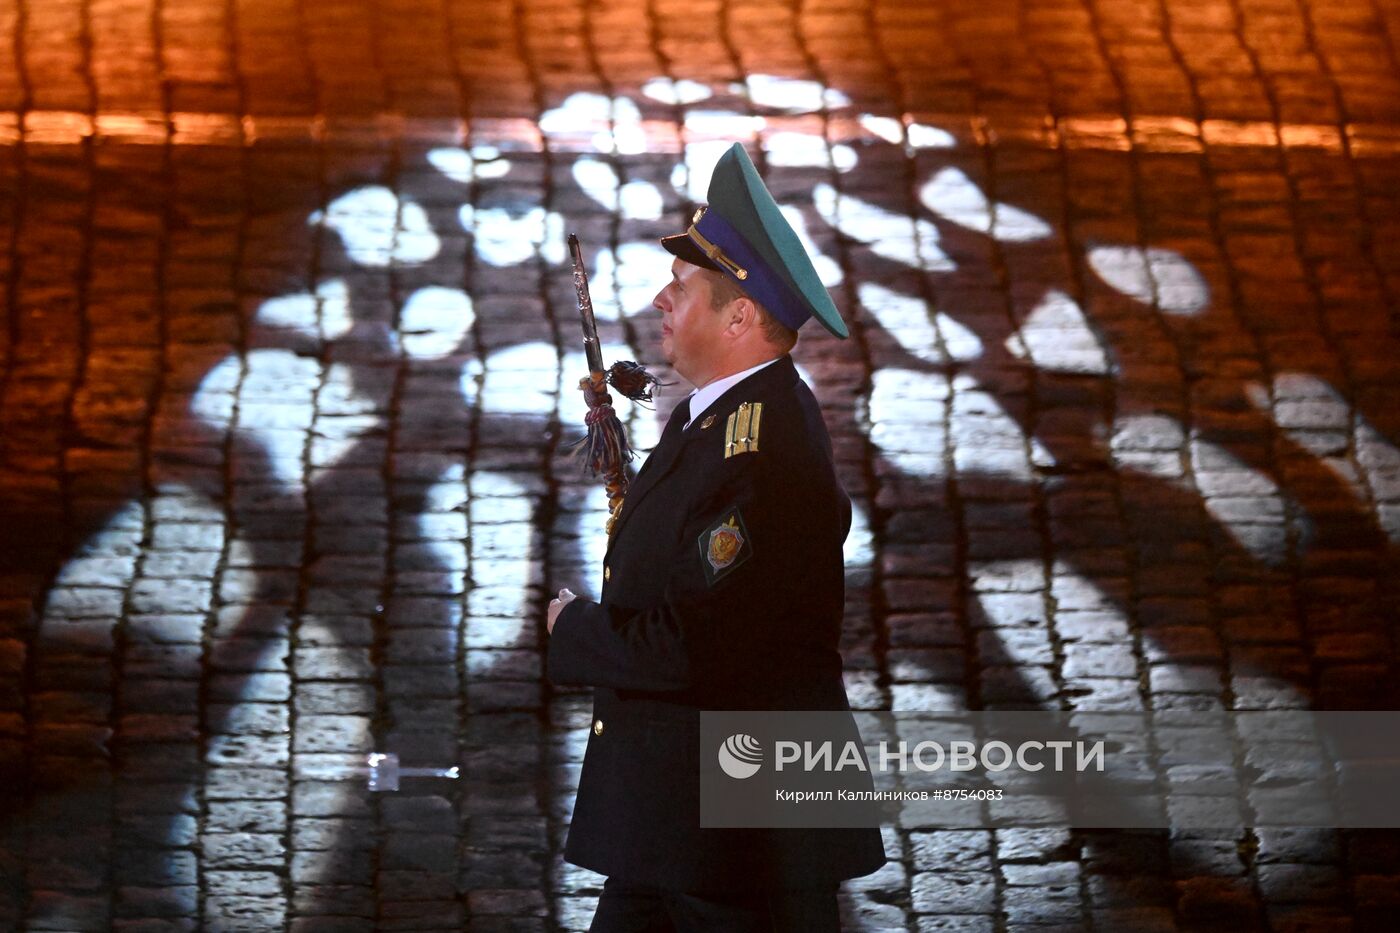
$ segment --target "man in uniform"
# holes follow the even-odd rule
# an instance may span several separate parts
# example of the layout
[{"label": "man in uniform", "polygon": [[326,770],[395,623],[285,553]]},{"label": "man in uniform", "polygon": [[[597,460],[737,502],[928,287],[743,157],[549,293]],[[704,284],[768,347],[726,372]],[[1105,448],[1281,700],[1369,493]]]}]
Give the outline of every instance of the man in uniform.
[{"label": "man in uniform", "polygon": [[565,858],[608,876],[592,926],[594,931],[837,931],[837,882],[872,872],[886,861],[877,829],[777,830],[700,828],[699,710],[848,710],[838,647],[844,604],[843,543],[850,526],[850,503],[834,471],[829,437],[816,401],[789,357],[800,326],[812,316],[839,338],[849,334],[811,262],[741,146],[736,143],[716,164],[705,207],[685,233],[661,240],[673,255],[672,277],[653,302],[663,315],[662,350],[676,371],[697,389],[674,410],[659,442],[631,484],[611,532],[598,604],[563,590],[549,606],[549,673],[554,682],[595,686],[594,713]]}]

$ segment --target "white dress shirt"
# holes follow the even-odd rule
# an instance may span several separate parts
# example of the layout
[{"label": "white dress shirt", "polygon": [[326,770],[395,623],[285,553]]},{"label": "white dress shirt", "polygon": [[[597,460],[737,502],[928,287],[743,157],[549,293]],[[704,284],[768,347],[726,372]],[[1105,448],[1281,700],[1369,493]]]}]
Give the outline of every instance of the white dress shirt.
[{"label": "white dress shirt", "polygon": [[690,418],[684,427],[687,428],[731,387],[751,375],[778,361],[782,357],[777,357],[740,372],[721,378],[693,391],[689,397],[690,405]]}]

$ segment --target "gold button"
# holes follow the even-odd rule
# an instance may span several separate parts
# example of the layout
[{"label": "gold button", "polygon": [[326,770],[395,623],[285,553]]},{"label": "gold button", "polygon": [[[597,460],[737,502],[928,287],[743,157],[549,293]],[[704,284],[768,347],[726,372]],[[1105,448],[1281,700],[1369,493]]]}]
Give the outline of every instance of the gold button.
[{"label": "gold button", "polygon": [[610,581],[611,577],[611,571],[609,566],[605,565],[603,577],[604,581],[606,582]]},{"label": "gold button", "polygon": [[602,720],[595,720],[593,724],[593,733],[599,737],[604,732],[604,724]]}]

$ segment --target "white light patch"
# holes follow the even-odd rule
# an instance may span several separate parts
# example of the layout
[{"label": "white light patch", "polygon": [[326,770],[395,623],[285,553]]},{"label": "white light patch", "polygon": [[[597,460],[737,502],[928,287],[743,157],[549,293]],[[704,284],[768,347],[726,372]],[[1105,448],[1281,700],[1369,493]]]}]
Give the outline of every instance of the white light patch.
[{"label": "white light patch", "polygon": [[[862,283],[858,288],[858,295],[862,306],[874,315],[884,330],[897,340],[906,351],[929,363],[942,364],[951,360],[964,361],[978,358],[983,352],[982,343],[973,332],[941,312],[936,312],[931,319],[928,307],[922,299],[897,292],[875,283]],[[940,348],[940,337],[946,354]]]},{"label": "white light patch", "polygon": [[316,295],[308,293],[297,293],[279,296],[265,301],[259,308],[255,315],[255,322],[260,325],[293,330],[304,336],[313,337],[318,336]]},{"label": "white light patch", "polygon": [[[974,598],[989,632],[996,636],[995,647],[996,663],[1034,670],[1043,669],[1054,660],[1049,655],[1049,635],[1044,626],[1046,613],[1043,591],[1046,585],[1044,562],[1039,558],[969,560],[966,573],[972,584]],[[1033,541],[1033,535],[1028,533],[1024,537]],[[975,528],[970,534],[976,538]]]},{"label": "white light patch", "polygon": [[468,616],[466,641],[469,648],[485,643],[488,647],[517,647],[534,640],[526,634],[528,625],[535,625],[535,617],[528,612],[538,565],[532,554],[533,529],[530,520],[536,503],[527,488],[509,474],[486,470],[472,470],[469,475],[469,545],[475,588],[468,596],[468,611],[474,611],[473,599],[483,596],[488,597],[481,609],[503,622],[488,622]]},{"label": "white light patch", "polygon": [[1284,520],[1288,512],[1289,500],[1270,476],[1248,465],[1220,445],[1198,439],[1191,439],[1191,456],[1197,489],[1203,497],[1206,509],[1256,560],[1278,568],[1287,562],[1288,544]]},{"label": "white light patch", "polygon": [[812,167],[847,172],[854,168],[858,162],[857,154],[850,146],[842,144],[828,145],[826,139],[820,135],[787,131],[769,134],[764,140],[764,147],[769,165],[776,167]]},{"label": "white light patch", "polygon": [[611,166],[596,159],[580,158],[573,163],[571,170],[575,181],[583,192],[601,206],[609,210],[617,210],[618,177]]},{"label": "white light patch", "polygon": [[1400,543],[1400,508],[1395,507],[1394,492],[1386,493],[1384,487],[1394,488],[1400,481],[1400,449],[1367,419],[1357,413],[1354,428],[1357,461],[1373,492],[1377,492],[1380,499],[1389,503],[1390,507],[1382,510],[1381,523],[1383,529],[1392,542]]},{"label": "white light patch", "polygon": [[[271,348],[254,350],[245,356],[247,369],[238,390],[241,403],[245,404],[251,401],[280,403],[292,400],[309,399],[319,383],[321,376],[321,364],[316,360],[299,355],[287,349]],[[237,366],[238,357],[230,357],[228,361]]]},{"label": "white light patch", "polygon": [[546,111],[538,121],[539,130],[549,135],[578,134],[592,134],[607,126],[613,118],[612,100],[604,95],[588,92],[579,92],[569,96],[557,107]]},{"label": "white light patch", "polygon": [[597,253],[595,269],[590,279],[596,317],[601,320],[619,320],[619,315],[632,316],[646,311],[652,307],[652,301],[663,282],[659,277],[669,266],[673,257],[654,240],[626,242],[619,244],[616,255],[606,247]]},{"label": "white light patch", "polygon": [[943,374],[888,367],[874,369],[868,408],[871,427],[870,437],[885,458],[909,475],[927,477],[943,474],[947,445],[946,432],[941,428],[951,387]]},{"label": "white light patch", "polygon": [[902,145],[906,143],[913,149],[940,148],[948,149],[955,148],[957,144],[956,138],[946,131],[936,127],[912,122],[907,128],[899,119],[868,114],[861,114],[859,121],[863,128],[876,137],[894,145]]},{"label": "white light patch", "polygon": [[946,149],[955,148],[958,140],[950,133],[940,128],[920,123],[910,123],[907,129],[908,141],[910,146],[915,149],[935,148]]},{"label": "white light patch", "polygon": [[707,201],[708,188],[715,163],[731,146],[734,141],[752,141],[766,125],[764,118],[722,110],[696,110],[686,113],[684,123],[684,168],[678,165],[672,175],[673,186],[695,202]]},{"label": "white light patch", "polygon": [[1169,481],[1182,488],[1191,488],[1186,479],[1180,451],[1185,442],[1185,432],[1181,424],[1170,416],[1154,414],[1121,416],[1114,420],[1111,435],[1115,458],[1122,465],[1134,471]]},{"label": "white light patch", "polygon": [[784,217],[793,229],[811,261],[823,285],[830,288],[842,282],[844,277],[841,267],[834,259],[822,253],[809,233],[805,217],[800,208],[792,205],[781,205],[780,209]]},{"label": "white light patch", "polygon": [[859,122],[868,132],[889,143],[897,145],[902,144],[904,140],[903,124],[898,120],[888,117],[883,117],[870,114],[862,114],[859,118]]},{"label": "white light patch", "polygon": [[1183,471],[1171,443],[1185,435],[1181,426],[1163,415],[1122,416],[1113,423],[1114,438],[1143,438],[1134,445],[1144,450],[1158,450],[1164,455],[1134,457],[1129,461],[1133,470],[1162,479],[1182,490],[1201,495],[1207,510],[1253,557],[1270,566],[1281,566],[1287,559],[1287,540],[1284,522],[1289,502],[1272,478],[1250,467],[1218,445],[1197,439],[1190,441],[1191,460],[1196,476],[1195,484]]},{"label": "white light patch", "polygon": [[[1036,593],[1048,588],[1043,557],[968,561],[967,577],[972,590],[977,593]],[[987,620],[994,623],[1014,625],[1017,620],[1014,615],[986,609]]]},{"label": "white light patch", "polygon": [[617,175],[612,166],[595,159],[581,158],[572,165],[572,172],[576,181],[585,194],[610,211],[618,211],[624,219],[637,219],[650,220],[659,219],[663,211],[663,199],[659,190],[652,184],[637,179],[619,187]]},{"label": "white light patch", "polygon": [[730,141],[706,141],[708,142],[686,143],[685,150],[684,171],[679,173],[673,171],[672,180],[677,190],[682,191],[690,201],[703,202],[708,201],[708,190],[714,167],[718,160],[730,147]]},{"label": "white light patch", "polygon": [[571,95],[558,107],[546,111],[541,117],[538,124],[541,131],[549,136],[578,138],[587,134],[594,149],[607,152],[614,151],[621,154],[636,154],[646,151],[647,146],[639,109],[634,102],[626,98],[611,98],[591,92],[580,92]]},{"label": "white light patch", "polygon": [[432,514],[453,511],[459,506],[449,504],[465,502],[465,471],[462,463],[450,463],[445,465],[427,492],[423,511],[418,514],[418,539],[429,553],[436,571],[453,577],[459,585],[468,565],[464,542],[460,536],[466,530],[462,527],[446,532],[432,518]]},{"label": "white light patch", "polygon": [[1005,477],[1027,481],[1032,478],[1031,465],[1054,465],[1055,459],[1039,441],[1026,435],[1019,423],[1007,413],[995,396],[964,375],[953,380],[952,429],[954,462],[957,473]]},{"label": "white light patch", "polygon": [[825,221],[846,235],[867,245],[879,256],[923,271],[953,271],[957,266],[938,246],[940,237],[935,226],[927,221],[894,213],[850,195],[839,194],[832,186],[822,183],[814,188],[813,203]]},{"label": "white light patch", "polygon": [[497,414],[545,416],[555,410],[559,368],[558,351],[552,344],[531,341],[491,353],[485,363],[478,403],[484,411]]},{"label": "white light patch", "polygon": [[[567,353],[562,364],[556,349],[548,342],[525,343],[492,353],[488,356],[479,394],[470,389],[483,411],[495,415],[546,417],[557,411],[566,431],[576,429],[581,432],[588,406],[577,387],[579,379],[588,374],[588,364],[582,352]],[[656,413],[613,392],[613,404],[619,420],[627,427],[627,436],[636,450],[650,450],[662,436]],[[604,364],[633,359],[637,354],[623,343],[605,343],[602,348]]]},{"label": "white light patch", "polygon": [[897,340],[905,350],[928,362],[943,363],[937,330],[929,316],[926,304],[920,299],[899,293],[874,283],[861,283],[858,287],[858,294],[862,307],[874,315],[884,330]]},{"label": "white light patch", "polygon": [[221,426],[228,423],[228,414],[233,398],[228,394],[230,385],[237,385],[238,412],[234,425],[241,434],[251,437],[265,453],[268,469],[281,484],[289,489],[300,489],[302,482],[304,453],[313,413],[312,402],[321,371],[319,363],[284,349],[258,349],[248,352],[244,358],[229,356],[216,365],[201,382],[191,401],[191,413],[212,425]]},{"label": "white light patch", "polygon": [[[319,416],[314,426],[314,462],[318,468],[334,467],[363,436],[378,427],[382,419],[378,414]],[[355,392],[355,372],[352,366],[333,362],[326,370],[324,384],[317,389],[320,396],[340,400],[358,399],[369,402]],[[346,401],[341,401],[341,408],[352,408]]]},{"label": "white light patch", "polygon": [[[1245,386],[1246,395],[1257,408],[1279,424],[1280,431],[1301,447],[1313,453],[1349,487],[1360,505],[1369,505],[1368,485],[1371,492],[1382,491],[1400,477],[1400,450],[1366,418],[1354,409],[1344,395],[1328,381],[1312,374],[1300,372],[1281,372],[1274,379],[1274,400],[1262,384],[1250,383]],[[1351,434],[1357,473],[1333,459],[1344,452],[1338,448],[1338,434]],[[1400,542],[1400,524],[1386,522],[1383,514],[1381,523],[1386,534],[1393,541]],[[1280,418],[1277,408],[1293,409]]]},{"label": "white light patch", "polygon": [[333,278],[318,285],[315,294],[301,293],[279,296],[265,301],[255,314],[255,323],[262,326],[292,330],[305,337],[334,340],[347,334],[354,323],[350,311],[348,290],[343,280]]},{"label": "white light patch", "polygon": [[[1244,384],[1244,394],[1258,410],[1277,424],[1281,433],[1316,457],[1327,458],[1345,454],[1346,438],[1352,427],[1352,406],[1337,389],[1325,380],[1308,373],[1282,372],[1273,381],[1274,399],[1265,386],[1252,380]],[[1365,491],[1355,473],[1342,477],[1358,497],[1364,499]]]},{"label": "white light patch", "polygon": [[1069,295],[1051,288],[1022,323],[1017,333],[1006,339],[1006,345],[1013,355],[1023,358],[1028,355],[1037,366],[1047,370],[1098,375],[1109,373],[1108,358],[1101,343],[1089,327],[1083,312]]},{"label": "white light patch", "polygon": [[579,528],[578,545],[582,562],[582,572],[587,576],[581,581],[584,592],[578,595],[595,600],[600,598],[603,584],[602,573],[608,545],[606,526],[609,514],[609,505],[606,488],[596,483],[589,487],[579,517]]},{"label": "white light patch", "polygon": [[471,184],[475,179],[475,162],[466,150],[455,147],[432,149],[427,155],[429,163],[449,178],[462,184]]},{"label": "white light patch", "polygon": [[755,104],[791,113],[809,113],[846,106],[851,102],[847,96],[816,81],[761,74],[748,76],[746,83],[749,97]]},{"label": "white light patch", "polygon": [[403,350],[410,357],[423,360],[438,359],[453,353],[471,352],[463,343],[474,321],[474,310],[470,297],[461,290],[429,285],[416,291],[405,301],[399,328]]},{"label": "white light patch", "polygon": [[[88,584],[94,573],[102,573],[111,581],[102,588],[131,584],[130,570],[143,550],[144,512],[141,502],[128,502],[108,518],[102,528],[83,541],[55,579],[55,587]],[[214,582],[207,580],[198,586],[161,586],[162,580],[147,578],[141,586],[142,612],[129,622],[139,641],[167,645],[181,645],[197,651],[201,642],[203,613],[191,613],[190,600],[208,598]],[[193,550],[212,556],[227,546],[227,568],[244,568],[256,566],[252,550],[244,541],[226,538],[224,509],[179,484],[162,481],[158,493],[175,501],[180,514],[165,526],[170,529],[186,523],[201,526],[201,539]],[[72,624],[46,615],[40,625],[33,649],[37,653],[47,652],[51,646],[67,654],[76,649]],[[203,789],[199,778],[183,783],[177,791],[172,783],[163,797],[177,812],[193,813]],[[227,576],[221,582],[222,603],[249,602],[257,582],[244,585]],[[165,842],[175,849],[188,843],[177,840],[178,828],[171,822]],[[259,913],[267,923],[281,925],[281,911],[269,910]],[[244,703],[236,702],[226,721],[233,722],[246,715]],[[251,674],[242,679],[246,687],[256,687],[261,675]],[[169,870],[173,859],[165,856],[151,861]],[[154,521],[159,525],[161,507],[157,504]],[[275,651],[277,641],[268,644]]]},{"label": "white light patch", "polygon": [[[1065,563],[1057,561],[1053,567],[1049,594],[1054,607],[1053,624],[1061,638],[1066,652],[1072,657],[1083,650],[1080,645],[1117,646],[1124,655],[1136,654],[1133,636],[1134,627],[1125,610],[1124,580],[1107,576],[1102,583],[1070,569]],[[1092,689],[1087,695],[1071,697],[1071,705],[1078,710],[1107,710],[1122,711],[1143,709],[1142,701],[1136,690],[1113,697],[1094,696]],[[1039,560],[1032,560],[1018,570],[1008,566],[1004,572],[1005,578],[1034,580],[1037,590],[1045,571]],[[1097,665],[1085,665],[1083,673],[1065,675],[1071,686],[1080,680],[1097,681],[1109,674]],[[1014,664],[1022,661],[1023,642],[1008,637],[1001,646]],[[1168,675],[1176,664],[1154,664],[1151,669],[1154,679]],[[1163,647],[1154,652],[1149,647],[1148,656],[1165,654]],[[1149,627],[1143,636],[1150,640],[1154,634]],[[1139,661],[1134,667],[1134,673],[1142,669]],[[1008,560],[1007,565],[1023,563]],[[1091,628],[1084,623],[1093,619]],[[1036,663],[1026,657],[1024,663]]]},{"label": "white light patch", "polygon": [[763,117],[726,110],[691,110],[684,115],[684,130],[688,138],[694,138],[696,142],[707,141],[722,143],[726,149],[736,140],[753,139],[765,128],[767,122]]},{"label": "white light patch", "polygon": [[267,454],[268,466],[281,485],[290,490],[301,488],[303,471],[302,458],[307,441],[311,417],[311,405],[278,405],[268,402],[253,402],[240,408],[238,428],[242,434],[251,435]]},{"label": "white light patch", "polygon": [[664,208],[664,199],[659,189],[651,183],[640,180],[633,180],[624,184],[619,193],[619,209],[623,219],[648,220],[656,220],[661,218]]},{"label": "white light patch", "polygon": [[464,404],[469,407],[474,407],[478,405],[482,379],[484,374],[484,366],[480,358],[474,355],[465,357],[462,361],[459,376],[459,386]]},{"label": "white light patch", "polygon": [[191,414],[219,433],[231,426],[234,411],[235,395],[243,373],[242,360],[237,356],[227,356],[209,370],[204,376],[192,397],[190,407]]},{"label": "white light patch", "polygon": [[470,184],[476,180],[502,177],[510,171],[510,164],[495,147],[478,146],[469,151],[456,147],[445,147],[431,150],[427,157],[430,163],[447,177],[462,184]]},{"label": "white light patch", "polygon": [[984,233],[1004,242],[1025,242],[1048,237],[1052,231],[1047,223],[1023,210],[1005,204],[989,202],[982,190],[957,168],[946,167],[926,182],[920,189],[920,200],[930,211],[949,221],[969,229]]},{"label": "white light patch", "polygon": [[71,586],[91,586],[100,578],[101,586],[127,585],[134,575],[136,561],[141,552],[144,533],[144,508],[138,500],[127,503],[109,517],[101,529],[89,536],[55,577],[53,588]]},{"label": "white light patch", "polygon": [[309,217],[309,223],[331,228],[339,235],[350,258],[357,264],[373,268],[418,264],[434,258],[440,250],[440,241],[431,228],[426,213],[421,206],[408,199],[401,199],[386,187],[374,185],[352,190],[333,201],[324,212],[315,210]]},{"label": "white light patch", "polygon": [[1167,249],[1124,246],[1097,246],[1089,249],[1087,256],[1090,267],[1107,284],[1126,295],[1168,313],[1183,315],[1196,315],[1208,306],[1210,298],[1208,286],[1193,265],[1178,253]]},{"label": "white light patch", "polygon": [[[272,348],[251,350],[243,359],[230,355],[213,368],[201,383],[191,402],[191,413],[214,426],[228,425],[233,400],[229,386],[237,384],[237,410],[233,428],[259,446],[271,476],[289,491],[303,489],[306,452],[316,418],[315,398],[320,391],[346,400],[355,396],[352,368],[336,363],[325,369],[323,382],[321,364],[288,350]],[[378,417],[336,417],[333,431],[316,425],[317,465],[332,466],[368,431],[377,426]]]},{"label": "white light patch", "polygon": [[546,262],[553,264],[562,263],[564,259],[564,220],[557,212],[546,212],[541,206],[514,212],[502,207],[479,209],[470,204],[461,206],[459,216],[463,228],[474,235],[475,250],[481,260],[492,266],[501,267],[519,264],[533,257],[537,249]]},{"label": "white light patch", "polygon": [[874,541],[867,515],[858,503],[853,502],[851,527],[843,546],[844,564],[847,569],[869,568],[874,563]]},{"label": "white light patch", "polygon": [[983,354],[983,344],[973,331],[943,312],[935,312],[935,322],[942,336],[944,345],[950,359],[957,361],[966,361],[975,359]]},{"label": "white light patch", "polygon": [[[589,372],[585,356],[581,351],[566,353],[561,365],[557,348],[544,342],[531,342],[510,347],[491,354],[486,360],[478,402],[482,411],[493,414],[546,417],[557,410],[562,425],[583,427],[587,408],[576,383]],[[649,450],[660,438],[655,413],[613,392],[613,404],[619,418],[627,428],[633,447]],[[606,344],[601,347],[605,364],[636,357],[634,351],[622,344]]]},{"label": "white light patch", "polygon": [[[904,349],[929,363],[946,363],[950,360],[973,360],[980,356],[983,349],[977,335],[941,311],[935,311],[931,319],[923,299],[894,291],[873,282],[865,282],[856,290],[863,306]],[[939,337],[944,348],[939,350]]]},{"label": "white light patch", "polygon": [[686,105],[696,103],[712,96],[712,92],[707,86],[688,79],[673,81],[661,76],[648,81],[641,89],[644,95],[659,102],[672,105]]},{"label": "white light patch", "polygon": [[619,301],[618,263],[611,250],[605,247],[597,252],[593,269],[589,275],[590,294],[595,320],[617,321],[623,316]]}]

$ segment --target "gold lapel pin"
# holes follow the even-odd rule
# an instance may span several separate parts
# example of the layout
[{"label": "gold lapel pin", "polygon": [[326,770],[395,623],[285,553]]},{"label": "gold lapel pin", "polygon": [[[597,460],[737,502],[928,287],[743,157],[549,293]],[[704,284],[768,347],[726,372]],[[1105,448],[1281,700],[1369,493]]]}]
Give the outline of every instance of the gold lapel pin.
[{"label": "gold lapel pin", "polygon": [[701,422],[701,430],[707,429],[712,426],[716,419],[716,416],[712,414],[708,416]]}]

